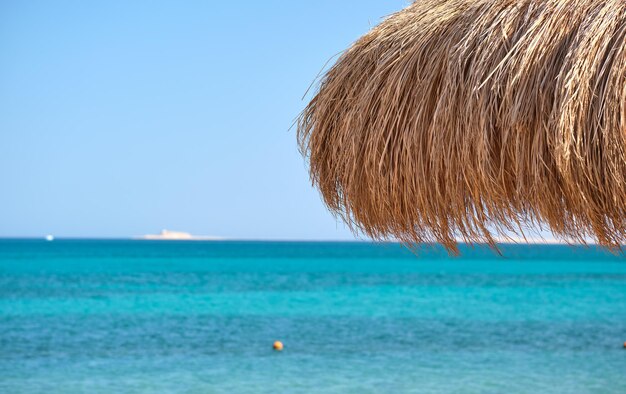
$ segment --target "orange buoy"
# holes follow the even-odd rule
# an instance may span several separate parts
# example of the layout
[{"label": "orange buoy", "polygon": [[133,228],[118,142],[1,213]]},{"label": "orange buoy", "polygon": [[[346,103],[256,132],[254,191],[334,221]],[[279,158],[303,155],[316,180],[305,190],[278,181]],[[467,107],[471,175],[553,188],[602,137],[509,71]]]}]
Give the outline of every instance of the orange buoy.
[{"label": "orange buoy", "polygon": [[282,351],[283,349],[283,343],[279,341],[275,341],[273,345],[273,349],[276,351]]},{"label": "orange buoy", "polygon": [[624,342],[624,345],[623,345],[626,350],[626,342]]}]

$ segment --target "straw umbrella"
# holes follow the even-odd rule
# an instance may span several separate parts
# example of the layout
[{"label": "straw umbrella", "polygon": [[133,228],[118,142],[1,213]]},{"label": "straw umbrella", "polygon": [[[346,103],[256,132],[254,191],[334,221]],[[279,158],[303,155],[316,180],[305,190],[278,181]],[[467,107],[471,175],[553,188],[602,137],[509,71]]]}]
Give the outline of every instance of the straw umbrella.
[{"label": "straw umbrella", "polygon": [[525,226],[546,225],[557,237],[582,244],[589,238],[614,249],[626,241],[626,3],[622,0],[420,0],[388,18],[348,48],[322,78],[317,92],[298,119],[298,137],[302,152],[309,160],[311,177],[330,210],[341,217],[355,230],[377,239],[395,238],[408,243],[439,242],[452,252],[457,252],[457,240],[494,245],[497,237],[524,233]]}]

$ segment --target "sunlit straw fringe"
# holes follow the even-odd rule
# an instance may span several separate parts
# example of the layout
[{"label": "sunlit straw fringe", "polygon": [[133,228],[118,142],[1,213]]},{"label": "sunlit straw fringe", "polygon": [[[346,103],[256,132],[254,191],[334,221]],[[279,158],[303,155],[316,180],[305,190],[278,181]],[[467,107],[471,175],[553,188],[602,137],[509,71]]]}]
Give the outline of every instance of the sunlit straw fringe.
[{"label": "sunlit straw fringe", "polygon": [[526,222],[548,226],[556,236],[577,244],[592,239],[613,249],[626,242],[626,2],[622,0],[597,1],[587,0],[422,0],[389,17],[351,46],[322,78],[319,89],[298,120],[298,137],[302,151],[309,160],[311,177],[330,209],[358,231],[377,239],[395,238],[408,243],[439,242],[452,252],[458,252],[456,239],[495,246],[495,238],[521,232]]}]

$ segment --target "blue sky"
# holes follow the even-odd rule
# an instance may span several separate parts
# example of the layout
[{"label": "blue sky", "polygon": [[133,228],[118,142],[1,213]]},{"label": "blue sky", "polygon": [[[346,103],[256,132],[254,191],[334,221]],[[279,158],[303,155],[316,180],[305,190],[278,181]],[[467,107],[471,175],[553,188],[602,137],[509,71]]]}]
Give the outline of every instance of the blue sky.
[{"label": "blue sky", "polygon": [[326,211],[317,192],[311,188],[303,159],[298,152],[292,122],[306,103],[301,97],[327,60],[348,46],[383,17],[408,5],[406,0],[338,1],[120,1],[88,2],[62,1],[3,1],[0,8],[0,236],[41,236],[122,237],[157,232],[162,228],[237,238],[287,239],[350,239],[352,234]]}]

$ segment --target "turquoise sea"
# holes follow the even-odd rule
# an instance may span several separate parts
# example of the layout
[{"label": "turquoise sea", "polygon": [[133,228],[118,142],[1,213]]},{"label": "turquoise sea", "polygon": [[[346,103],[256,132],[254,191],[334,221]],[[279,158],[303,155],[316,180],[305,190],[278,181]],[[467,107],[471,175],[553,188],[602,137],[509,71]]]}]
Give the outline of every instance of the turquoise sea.
[{"label": "turquoise sea", "polygon": [[[0,245],[0,393],[468,393],[626,393],[626,258],[595,249],[564,246],[503,246],[503,258],[484,248],[462,247],[462,258],[451,258],[440,249],[419,250],[416,256],[398,244],[344,243],[86,241],[81,240],[1,240]],[[273,341],[281,339],[286,349],[279,353],[272,350]]]}]

